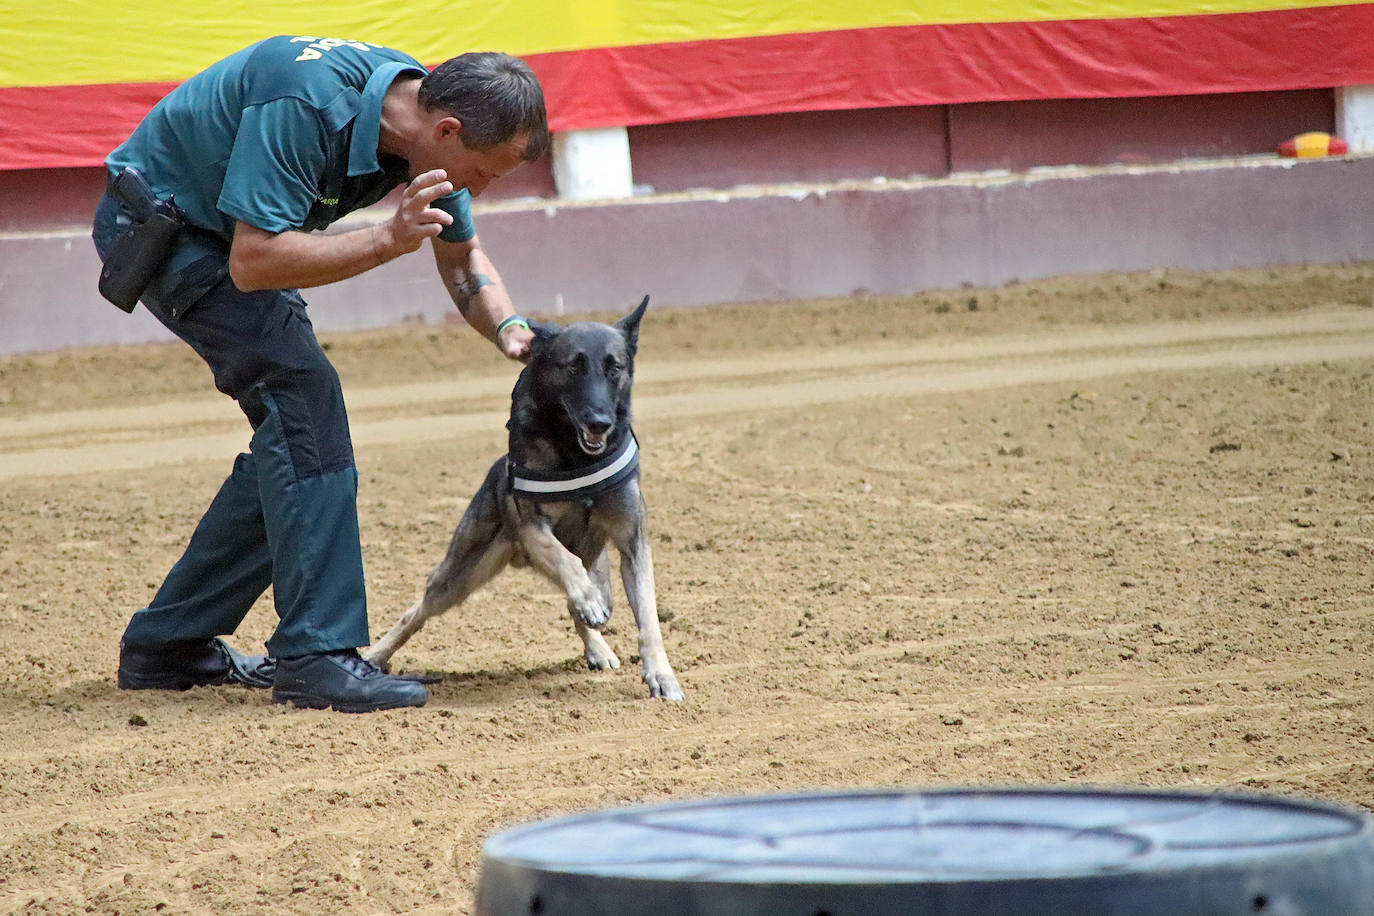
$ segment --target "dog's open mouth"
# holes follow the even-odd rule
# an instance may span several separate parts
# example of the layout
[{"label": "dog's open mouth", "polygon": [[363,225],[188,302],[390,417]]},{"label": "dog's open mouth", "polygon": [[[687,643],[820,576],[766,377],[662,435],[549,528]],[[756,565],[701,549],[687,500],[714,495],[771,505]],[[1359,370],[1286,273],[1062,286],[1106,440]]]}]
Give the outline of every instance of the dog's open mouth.
[{"label": "dog's open mouth", "polygon": [[583,451],[590,455],[598,455],[605,451],[608,441],[607,433],[597,434],[589,431],[584,428],[578,427],[578,438],[579,444]]}]

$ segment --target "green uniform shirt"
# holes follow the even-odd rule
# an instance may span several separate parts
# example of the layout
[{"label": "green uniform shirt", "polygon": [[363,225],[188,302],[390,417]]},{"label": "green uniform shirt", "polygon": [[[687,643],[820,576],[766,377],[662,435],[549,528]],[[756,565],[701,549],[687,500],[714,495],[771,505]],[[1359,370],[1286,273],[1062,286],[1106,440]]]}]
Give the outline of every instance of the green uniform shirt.
[{"label": "green uniform shirt", "polygon": [[[412,177],[405,159],[377,156],[382,102],[387,89],[401,74],[425,75],[425,69],[409,55],[371,43],[300,36],[276,36],[257,43],[213,65],[179,85],[154,107],[126,142],[105,160],[112,174],[131,165],[143,174],[160,198],[174,197],[192,224],[231,242],[236,220],[270,232],[322,229],[346,213],[372,204]],[[457,233],[445,236],[460,241],[474,237],[468,192],[461,189],[437,205],[454,214]]]}]

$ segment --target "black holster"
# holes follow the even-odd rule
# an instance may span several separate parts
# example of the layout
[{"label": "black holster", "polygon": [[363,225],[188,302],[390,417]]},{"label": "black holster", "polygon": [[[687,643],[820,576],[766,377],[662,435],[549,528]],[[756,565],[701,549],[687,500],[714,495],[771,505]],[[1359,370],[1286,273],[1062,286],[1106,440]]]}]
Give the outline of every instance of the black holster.
[{"label": "black holster", "polygon": [[173,200],[163,201],[156,198],[147,182],[135,169],[127,168],[109,182],[108,192],[131,214],[132,224],[112,245],[102,267],[98,288],[102,296],[126,312],[131,312],[151,281],[171,254],[177,235],[186,225],[185,215]]}]

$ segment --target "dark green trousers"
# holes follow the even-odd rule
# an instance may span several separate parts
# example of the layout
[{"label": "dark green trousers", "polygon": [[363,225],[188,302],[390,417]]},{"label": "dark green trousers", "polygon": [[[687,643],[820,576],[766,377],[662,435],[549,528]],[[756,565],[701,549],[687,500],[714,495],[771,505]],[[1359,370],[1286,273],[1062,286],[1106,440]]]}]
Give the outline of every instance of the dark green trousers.
[{"label": "dark green trousers", "polygon": [[297,480],[274,416],[254,432],[250,453],[241,455],[195,530],[184,554],[171,570],[150,605],[134,614],[122,638],[132,646],[232,634],[270,584],[280,622],[267,644],[268,653],[278,658],[366,645],[369,641],[356,507],[357,471],[351,467]]},{"label": "dark green trousers", "polygon": [[[253,430],[248,453],[241,455],[152,602],[132,616],[123,638],[130,645],[147,645],[232,634],[258,598],[271,586],[279,623],[266,645],[270,655],[285,657],[363,646],[370,643],[356,504],[358,479],[339,378],[313,333],[304,301],[295,290],[240,292],[228,277],[226,244],[197,236],[182,243],[168,268],[156,278],[141,300],[153,315],[206,360],[218,389],[238,401]],[[102,255],[128,222],[128,215],[107,195],[98,206],[93,237]]]}]

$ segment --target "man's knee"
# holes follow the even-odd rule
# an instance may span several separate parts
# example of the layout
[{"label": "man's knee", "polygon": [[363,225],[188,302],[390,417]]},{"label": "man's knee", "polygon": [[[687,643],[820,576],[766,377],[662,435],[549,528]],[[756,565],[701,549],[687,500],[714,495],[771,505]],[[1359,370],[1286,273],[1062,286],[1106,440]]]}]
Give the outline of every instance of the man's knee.
[{"label": "man's knee", "polygon": [[320,358],[291,368],[280,369],[262,380],[239,400],[255,429],[266,423],[274,423],[290,452],[292,463],[298,476],[305,477],[339,470],[353,465],[353,453],[340,381],[336,370],[321,354]]},{"label": "man's knee", "polygon": [[314,403],[343,405],[341,382],[336,369],[320,351],[297,365],[276,370],[266,381],[274,388],[299,392],[301,396]]}]

